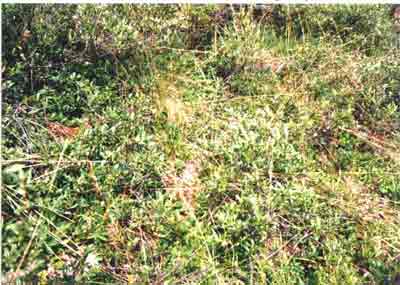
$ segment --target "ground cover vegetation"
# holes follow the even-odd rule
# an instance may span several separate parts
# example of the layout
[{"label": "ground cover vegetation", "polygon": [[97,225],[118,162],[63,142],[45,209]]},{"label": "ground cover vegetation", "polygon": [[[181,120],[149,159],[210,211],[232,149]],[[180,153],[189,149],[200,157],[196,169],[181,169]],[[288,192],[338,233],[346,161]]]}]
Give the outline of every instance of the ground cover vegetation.
[{"label": "ground cover vegetation", "polygon": [[213,5],[201,6],[179,5],[38,5],[2,4],[2,277],[4,282],[54,284],[81,282],[89,284],[400,284],[400,274],[400,57],[393,43],[392,22],[389,6],[287,6],[277,5],[256,9]]}]

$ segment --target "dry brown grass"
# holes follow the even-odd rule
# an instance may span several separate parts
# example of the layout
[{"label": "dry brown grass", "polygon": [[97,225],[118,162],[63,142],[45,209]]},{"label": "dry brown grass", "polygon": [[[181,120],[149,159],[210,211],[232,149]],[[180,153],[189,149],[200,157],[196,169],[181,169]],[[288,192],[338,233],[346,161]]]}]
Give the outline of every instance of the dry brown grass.
[{"label": "dry brown grass", "polygon": [[183,172],[179,175],[176,174],[176,170],[172,170],[169,174],[165,175],[162,179],[165,189],[170,193],[173,198],[178,200],[182,202],[186,210],[190,211],[194,211],[196,207],[196,197],[197,193],[201,190],[201,186],[199,182],[200,164],[198,161],[191,160],[191,161],[186,162]]}]

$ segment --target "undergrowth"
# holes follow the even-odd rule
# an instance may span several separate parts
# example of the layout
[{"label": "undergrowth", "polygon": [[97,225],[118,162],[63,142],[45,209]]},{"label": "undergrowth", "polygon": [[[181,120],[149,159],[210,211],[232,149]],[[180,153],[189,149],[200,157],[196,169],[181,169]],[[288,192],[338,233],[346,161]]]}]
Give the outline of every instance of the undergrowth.
[{"label": "undergrowth", "polygon": [[400,58],[392,43],[390,6],[268,6],[263,10],[217,6],[163,5],[32,5],[2,4],[2,273],[4,282],[51,284],[78,282],[94,284],[397,284],[400,272]]}]

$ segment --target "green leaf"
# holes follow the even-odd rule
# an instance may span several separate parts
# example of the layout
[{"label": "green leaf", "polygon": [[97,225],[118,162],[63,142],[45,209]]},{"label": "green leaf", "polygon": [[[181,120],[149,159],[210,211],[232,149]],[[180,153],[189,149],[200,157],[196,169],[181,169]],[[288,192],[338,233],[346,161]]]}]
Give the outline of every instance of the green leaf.
[{"label": "green leaf", "polygon": [[14,173],[19,172],[23,170],[25,166],[24,164],[14,164],[5,168],[4,172],[9,173]]}]

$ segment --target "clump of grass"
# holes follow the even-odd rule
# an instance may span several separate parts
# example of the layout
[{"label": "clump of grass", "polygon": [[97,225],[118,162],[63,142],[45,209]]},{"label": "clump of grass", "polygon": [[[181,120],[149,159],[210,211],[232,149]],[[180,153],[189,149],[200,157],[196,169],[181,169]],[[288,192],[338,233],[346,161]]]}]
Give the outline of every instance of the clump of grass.
[{"label": "clump of grass", "polygon": [[155,94],[156,100],[157,110],[158,116],[165,115],[168,122],[172,124],[180,125],[184,124],[186,117],[187,117],[188,107],[186,107],[182,100],[182,93],[175,85],[173,78],[168,79],[163,79],[157,80],[157,90]]}]

